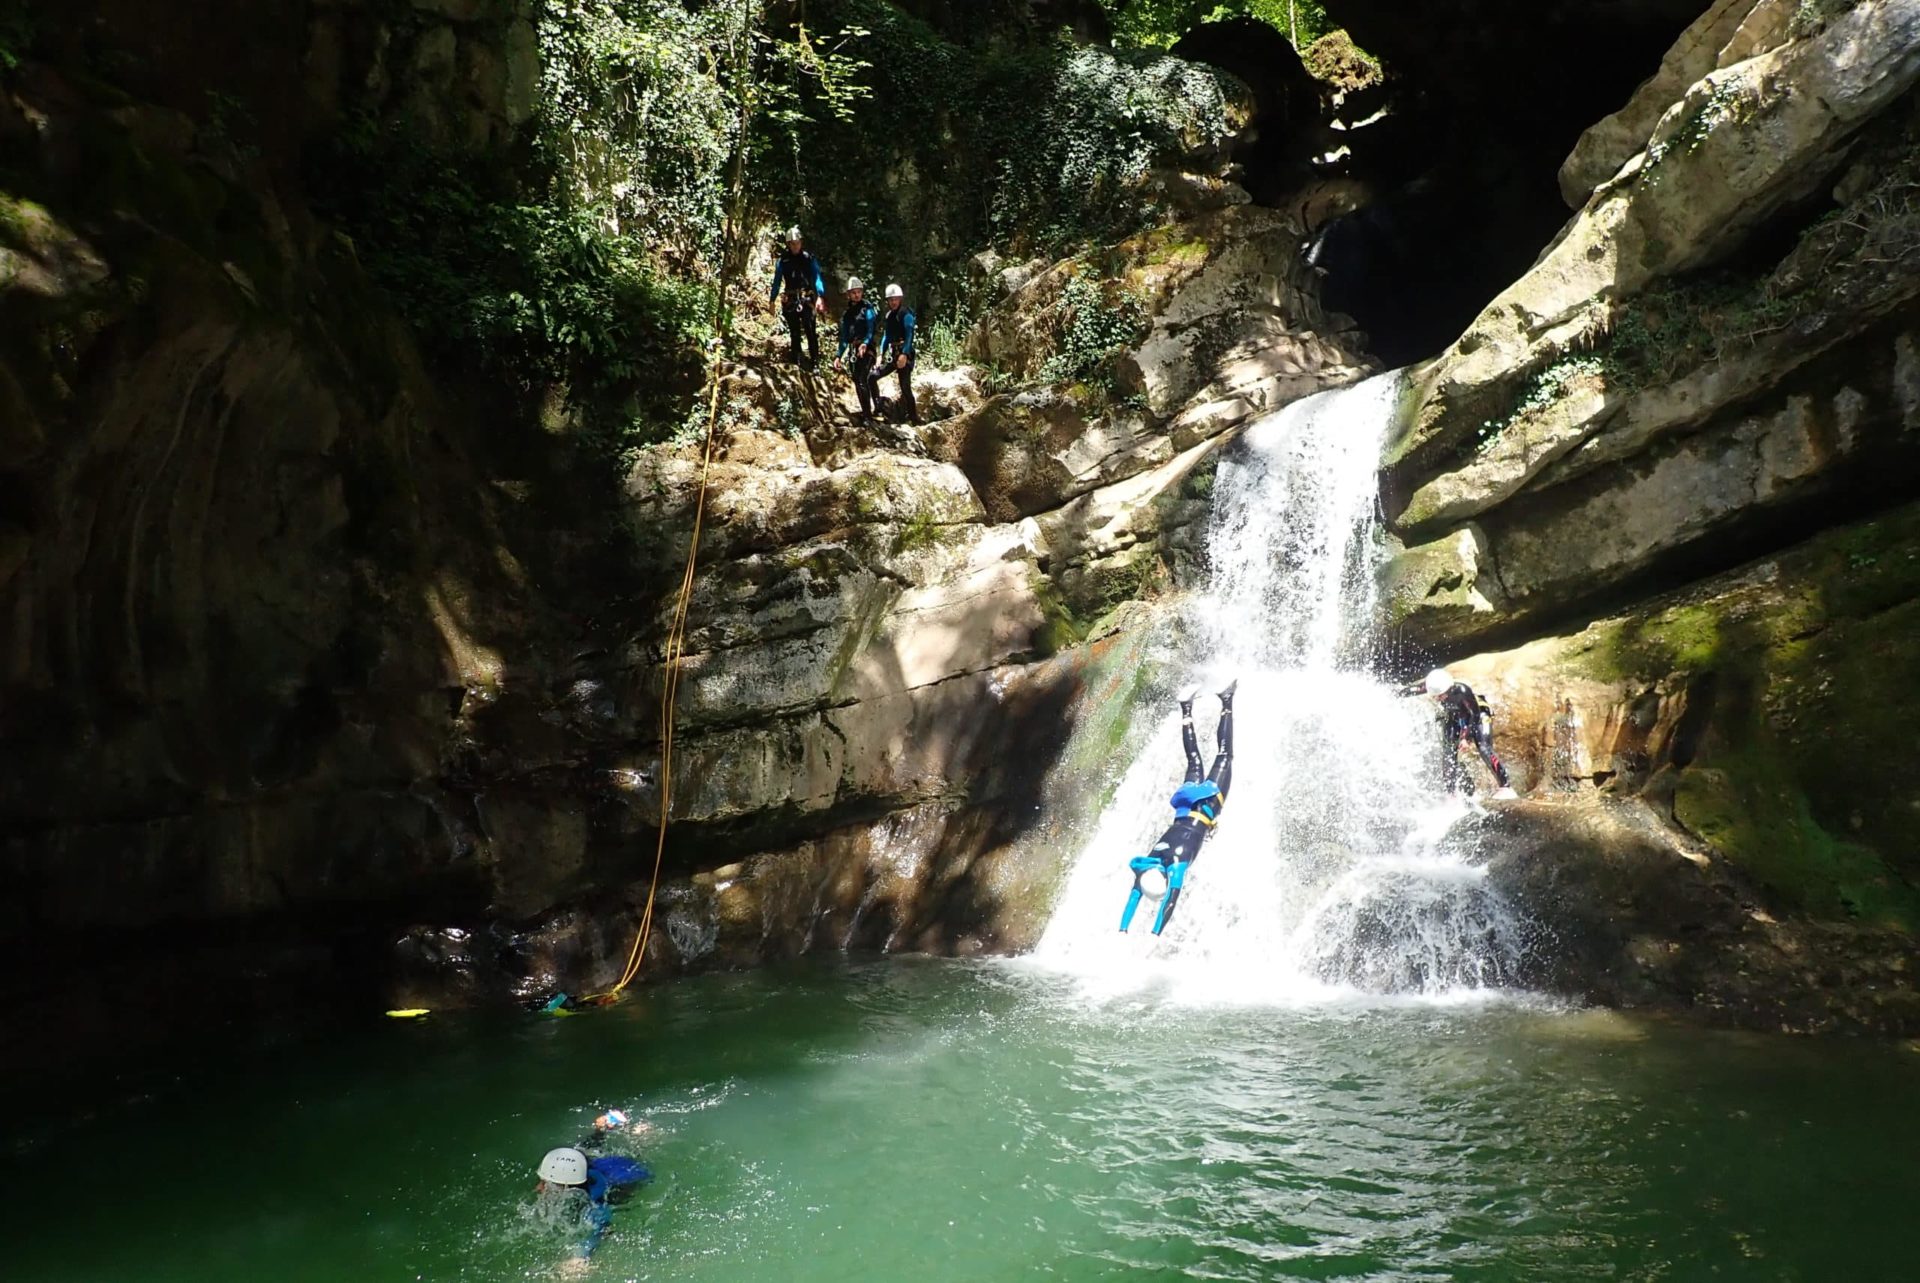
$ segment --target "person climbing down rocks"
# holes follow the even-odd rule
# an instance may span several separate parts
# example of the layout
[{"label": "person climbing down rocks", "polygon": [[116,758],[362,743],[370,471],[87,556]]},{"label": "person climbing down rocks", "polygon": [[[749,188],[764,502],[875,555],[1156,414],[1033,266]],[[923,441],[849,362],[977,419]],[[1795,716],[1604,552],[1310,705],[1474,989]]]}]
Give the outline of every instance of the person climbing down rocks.
[{"label": "person climbing down rocks", "polygon": [[[788,228],[786,247],[776,258],[769,297],[770,304],[780,305],[789,336],[791,362],[811,369],[818,362],[819,347],[816,314],[825,314],[825,283],[821,266],[811,251],[805,249],[800,227]],[[801,341],[803,333],[806,341],[806,354],[803,362]],[[779,302],[783,288],[786,295],[783,306]]]},{"label": "person climbing down rocks", "polygon": [[543,1198],[567,1199],[585,1198],[579,1219],[588,1231],[584,1240],[577,1246],[569,1262],[569,1272],[580,1273],[611,1230],[613,1212],[637,1186],[651,1179],[651,1172],[636,1159],[612,1153],[591,1157],[578,1147],[563,1147],[550,1150],[539,1163],[537,1193]]},{"label": "person climbing down rocks", "polygon": [[920,421],[911,386],[911,375],[915,360],[915,315],[905,304],[903,289],[898,283],[890,283],[885,290],[886,310],[882,319],[882,341],[880,357],[871,376],[875,406],[883,410],[888,403],[879,394],[880,381],[889,375],[897,375],[900,397],[909,423],[917,425]]},{"label": "person climbing down rocks", "polygon": [[1442,773],[1449,793],[1473,793],[1473,783],[1459,756],[1460,744],[1470,741],[1499,784],[1495,799],[1512,799],[1518,796],[1510,785],[1509,775],[1494,749],[1490,706],[1464,683],[1455,681],[1446,669],[1434,669],[1427,675],[1424,685],[1427,694],[1438,700],[1442,714]]},{"label": "person climbing down rocks", "polygon": [[846,291],[846,305],[839,322],[836,361],[844,367],[854,383],[860,406],[855,422],[865,423],[871,421],[875,391],[870,379],[875,360],[876,309],[864,300],[864,285],[859,277],[848,280]]},{"label": "person climbing down rocks", "polygon": [[1222,708],[1216,731],[1217,749],[1211,768],[1204,773],[1192,716],[1193,692],[1179,700],[1182,739],[1187,761],[1186,781],[1169,799],[1176,818],[1147,855],[1136,857],[1128,865],[1135,877],[1118,929],[1128,932],[1142,898],[1150,894],[1142,879],[1151,874],[1165,884],[1151,933],[1157,936],[1163,932],[1181,895],[1187,871],[1218,820],[1231,784],[1233,746],[1232,719],[1236,680],[1219,693]]}]

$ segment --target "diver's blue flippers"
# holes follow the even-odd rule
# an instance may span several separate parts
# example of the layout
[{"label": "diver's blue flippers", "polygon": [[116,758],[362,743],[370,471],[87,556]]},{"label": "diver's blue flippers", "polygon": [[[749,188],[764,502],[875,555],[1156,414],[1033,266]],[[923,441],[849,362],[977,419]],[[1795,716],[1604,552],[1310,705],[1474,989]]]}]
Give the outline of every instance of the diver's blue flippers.
[{"label": "diver's blue flippers", "polygon": [[1167,872],[1168,884],[1168,891],[1159,908],[1153,928],[1153,934],[1157,936],[1162,933],[1180,897],[1185,875],[1190,865],[1191,861],[1179,861],[1171,865]]},{"label": "diver's blue flippers", "polygon": [[1153,928],[1153,933],[1156,937],[1162,933],[1170,915],[1179,898],[1179,890],[1170,890],[1160,907]]},{"label": "diver's blue flippers", "polygon": [[1129,930],[1137,909],[1141,901],[1143,893],[1137,881],[1130,893],[1119,924],[1119,929],[1123,934]]}]

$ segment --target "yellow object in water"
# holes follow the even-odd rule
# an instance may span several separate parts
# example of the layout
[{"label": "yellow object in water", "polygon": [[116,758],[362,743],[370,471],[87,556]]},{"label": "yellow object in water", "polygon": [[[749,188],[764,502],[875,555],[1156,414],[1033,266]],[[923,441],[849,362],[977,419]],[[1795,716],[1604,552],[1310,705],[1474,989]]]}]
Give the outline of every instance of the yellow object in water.
[{"label": "yellow object in water", "polygon": [[390,1017],[408,1019],[422,1017],[430,1013],[430,1009],[419,1008],[403,1009],[388,1010],[385,1014]]}]

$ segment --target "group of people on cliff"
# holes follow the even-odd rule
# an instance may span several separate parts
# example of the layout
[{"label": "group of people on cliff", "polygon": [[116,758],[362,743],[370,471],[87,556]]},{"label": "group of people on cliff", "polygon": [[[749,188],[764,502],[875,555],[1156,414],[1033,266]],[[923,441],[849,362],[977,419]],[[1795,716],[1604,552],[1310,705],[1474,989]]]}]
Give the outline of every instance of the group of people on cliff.
[{"label": "group of people on cliff", "polygon": [[[915,344],[916,319],[901,285],[892,282],[885,287],[882,308],[866,300],[865,281],[851,276],[845,287],[845,304],[839,320],[835,362],[853,381],[860,406],[855,422],[867,423],[886,411],[890,402],[880,394],[883,379],[895,376],[900,404],[909,423],[920,423],[912,388],[912,373],[916,359]],[[796,365],[812,370],[819,362],[818,317],[827,313],[825,273],[817,257],[806,246],[799,226],[788,228],[784,248],[776,254],[768,302],[780,310],[788,335],[790,360]]]}]

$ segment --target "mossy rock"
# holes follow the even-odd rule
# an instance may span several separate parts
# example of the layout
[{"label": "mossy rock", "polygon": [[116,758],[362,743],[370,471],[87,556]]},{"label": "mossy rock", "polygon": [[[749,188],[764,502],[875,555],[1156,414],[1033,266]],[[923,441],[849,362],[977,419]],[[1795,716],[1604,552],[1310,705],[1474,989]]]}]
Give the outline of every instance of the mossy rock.
[{"label": "mossy rock", "polygon": [[1784,555],[1718,577],[1631,616],[1600,621],[1568,636],[1540,640],[1516,652],[1461,662],[1480,681],[1502,688],[1517,719],[1507,732],[1525,742],[1563,696],[1587,702],[1587,724],[1606,727],[1604,742],[1590,744],[1596,763],[1610,754],[1645,758],[1606,786],[1671,796],[1673,818],[1754,880],[1781,910],[1814,918],[1920,928],[1920,758],[1912,750],[1920,699],[1920,504],[1853,526],[1829,532]]},{"label": "mossy rock", "polygon": [[1674,816],[1689,830],[1795,910],[1823,918],[1857,917],[1880,924],[1911,929],[1915,922],[1915,895],[1871,847],[1842,839],[1823,827],[1813,814],[1810,800],[1781,769],[1781,760],[1763,751],[1724,758],[1725,768],[1688,770],[1680,779],[1674,793]]}]

